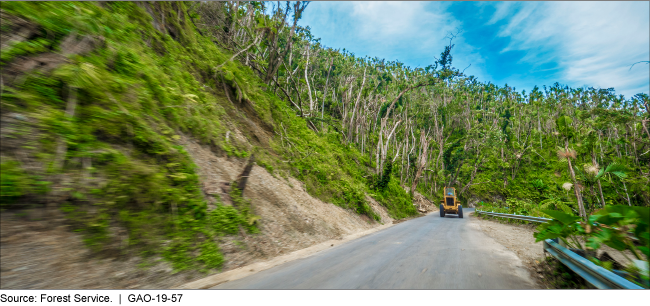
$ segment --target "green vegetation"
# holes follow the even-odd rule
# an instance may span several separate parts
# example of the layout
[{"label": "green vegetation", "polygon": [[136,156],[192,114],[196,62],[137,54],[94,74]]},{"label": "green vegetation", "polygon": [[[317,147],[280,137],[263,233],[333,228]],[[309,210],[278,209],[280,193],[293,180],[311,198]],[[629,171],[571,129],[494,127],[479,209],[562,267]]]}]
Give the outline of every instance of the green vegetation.
[{"label": "green vegetation", "polygon": [[[28,128],[37,137],[35,149],[27,151],[42,168],[29,170],[12,157],[15,152],[3,150],[1,202],[3,209],[22,208],[26,204],[45,202],[48,196],[59,195],[61,208],[76,230],[84,234],[86,244],[97,252],[119,242],[121,253],[135,252],[148,257],[159,253],[177,269],[211,269],[220,267],[224,260],[215,241],[219,235],[239,235],[239,228],[253,234],[258,232],[250,203],[234,190],[231,196],[235,206],[220,205],[210,212],[201,193],[194,163],[179,143],[179,132],[191,135],[205,144],[217,146],[230,155],[244,158],[255,152],[259,163],[272,172],[291,175],[305,182],[308,192],[320,198],[379,220],[378,215],[366,204],[365,195],[368,190],[365,181],[371,161],[353,148],[342,144],[337,133],[317,134],[287,104],[272,93],[262,89],[264,84],[250,69],[235,61],[224,64],[224,83],[237,95],[224,97],[222,80],[214,77],[213,68],[230,57],[229,53],[198,33],[185,17],[187,9],[184,3],[154,3],[153,9],[166,15],[168,32],[163,33],[156,29],[145,6],[127,2],[85,3],[11,2],[3,6],[3,11],[38,25],[34,39],[11,45],[3,54],[2,65],[9,68],[13,60],[36,54],[60,51],[60,43],[72,34],[78,42],[88,37],[96,42],[93,50],[84,54],[74,55],[50,72],[30,71],[13,83],[5,82],[2,93],[2,113],[29,114],[32,121]],[[225,122],[240,125],[230,116],[241,111],[228,100],[233,99],[249,100],[262,124],[283,135],[252,147],[226,138]],[[127,233],[121,236],[114,233],[115,226],[125,228]],[[403,212],[396,208],[395,213],[403,216],[415,214],[413,209]],[[53,189],[48,187],[52,182],[63,185]],[[389,204],[394,195],[387,195],[384,202]],[[402,190],[396,194],[403,196],[407,194]],[[246,135],[254,145],[252,135]]]},{"label": "green vegetation", "polygon": [[[539,226],[535,235],[537,241],[559,238],[569,247],[591,251],[599,249],[603,244],[621,252],[626,257],[624,250],[630,251],[636,260],[643,260],[647,261],[650,256],[650,235],[648,231],[650,224],[650,210],[646,207],[633,207],[621,205],[607,207],[590,216],[587,222],[579,222],[580,217],[562,212],[549,210],[543,212],[552,217],[552,220]],[[635,266],[626,267],[629,272],[628,279],[646,287],[650,275],[639,273]],[[589,255],[592,261],[612,271],[611,262],[601,262]],[[640,282],[635,281],[637,277]]]}]

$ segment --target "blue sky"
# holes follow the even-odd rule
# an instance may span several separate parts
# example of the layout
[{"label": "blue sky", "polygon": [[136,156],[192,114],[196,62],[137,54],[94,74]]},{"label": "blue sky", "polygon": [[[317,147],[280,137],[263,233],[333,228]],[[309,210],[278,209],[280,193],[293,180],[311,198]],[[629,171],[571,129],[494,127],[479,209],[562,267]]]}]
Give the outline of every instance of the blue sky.
[{"label": "blue sky", "polygon": [[461,70],[471,64],[464,73],[476,76],[480,81],[491,82],[501,86],[505,84],[529,92],[533,86],[551,85],[556,82],[573,87],[615,88],[617,94],[623,94],[628,98],[637,93],[650,91],[650,65],[643,63],[637,64],[630,70],[632,63],[650,60],[650,2],[449,2],[342,2],[314,1],[309,4],[299,24],[303,26],[310,26],[312,34],[325,46],[349,50],[359,56],[368,56],[400,61],[411,67],[425,67],[434,62],[448,42],[445,36],[451,32],[461,31],[454,40],[454,66]]}]

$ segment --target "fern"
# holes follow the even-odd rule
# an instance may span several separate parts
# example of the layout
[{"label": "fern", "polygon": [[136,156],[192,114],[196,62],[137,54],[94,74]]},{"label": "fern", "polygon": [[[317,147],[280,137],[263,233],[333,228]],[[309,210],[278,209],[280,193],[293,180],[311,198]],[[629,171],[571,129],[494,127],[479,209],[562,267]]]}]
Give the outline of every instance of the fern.
[{"label": "fern", "polygon": [[571,214],[572,210],[568,202],[565,202],[557,198],[550,198],[540,202],[539,206],[540,210],[548,210],[552,209],[556,210],[560,210],[566,213]]},{"label": "fern", "polygon": [[626,166],[616,162],[607,166],[604,170],[602,169],[601,169],[596,177],[596,179],[598,179],[604,175],[608,173],[615,175],[621,179],[626,178],[627,176],[627,172],[629,171]]}]

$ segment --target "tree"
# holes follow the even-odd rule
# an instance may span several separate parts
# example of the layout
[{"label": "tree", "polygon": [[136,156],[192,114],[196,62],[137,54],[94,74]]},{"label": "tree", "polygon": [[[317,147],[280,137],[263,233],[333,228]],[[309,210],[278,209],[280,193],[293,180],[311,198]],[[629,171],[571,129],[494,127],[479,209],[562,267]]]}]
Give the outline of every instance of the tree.
[{"label": "tree", "polygon": [[572,119],[567,116],[561,116],[556,120],[557,128],[564,137],[564,148],[558,147],[557,155],[560,161],[566,161],[571,178],[573,182],[573,186],[579,209],[579,215],[586,221],[587,216],[582,199],[580,187],[576,179],[576,176],[572,164],[572,159],[576,160],[576,151],[569,148],[569,139],[573,138],[574,134],[573,130],[571,127]]}]

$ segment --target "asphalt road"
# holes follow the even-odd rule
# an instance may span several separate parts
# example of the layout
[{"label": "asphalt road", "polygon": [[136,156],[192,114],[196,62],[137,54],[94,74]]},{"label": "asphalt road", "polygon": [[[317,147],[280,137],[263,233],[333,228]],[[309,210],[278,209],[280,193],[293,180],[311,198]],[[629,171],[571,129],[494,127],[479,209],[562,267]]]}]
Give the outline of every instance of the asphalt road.
[{"label": "asphalt road", "polygon": [[537,288],[529,273],[516,255],[483,233],[476,222],[471,222],[472,216],[467,216],[473,209],[464,209],[464,219],[450,214],[443,218],[437,213],[400,223],[386,229],[332,248],[309,257],[292,261],[258,273],[213,287],[213,289],[533,289]]}]

